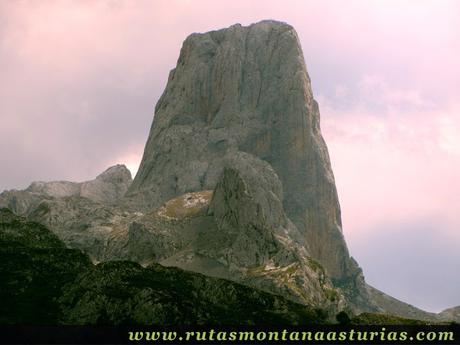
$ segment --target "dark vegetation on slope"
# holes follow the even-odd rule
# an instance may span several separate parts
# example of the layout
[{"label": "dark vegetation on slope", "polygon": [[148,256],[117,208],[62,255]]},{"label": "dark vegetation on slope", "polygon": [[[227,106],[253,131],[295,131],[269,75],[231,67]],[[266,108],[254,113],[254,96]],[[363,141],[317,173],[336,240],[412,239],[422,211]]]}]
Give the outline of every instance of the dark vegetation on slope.
[{"label": "dark vegetation on slope", "polygon": [[325,323],[325,313],[290,301],[282,297],[263,292],[231,282],[173,268],[168,268],[155,264],[145,269],[136,263],[126,261],[108,262],[93,266],[86,254],[74,249],[68,249],[50,232],[43,226],[15,215],[7,209],[0,209],[0,277],[0,300],[0,324],[159,324],[163,325],[186,324],[252,324],[265,325]]},{"label": "dark vegetation on slope", "polygon": [[[175,268],[167,268],[157,264],[144,268],[137,263],[126,261],[116,261],[93,265],[87,255],[76,249],[67,249],[59,239],[44,226],[17,216],[7,209],[0,209],[0,301],[0,324],[105,324],[110,325],[133,324],[181,325],[194,324],[241,325],[294,325],[327,323],[326,312],[292,302],[284,298],[225,280],[213,278]],[[406,319],[388,315],[367,313],[351,318],[342,313],[337,319],[341,323],[364,324],[396,324],[419,325],[424,321]]]}]

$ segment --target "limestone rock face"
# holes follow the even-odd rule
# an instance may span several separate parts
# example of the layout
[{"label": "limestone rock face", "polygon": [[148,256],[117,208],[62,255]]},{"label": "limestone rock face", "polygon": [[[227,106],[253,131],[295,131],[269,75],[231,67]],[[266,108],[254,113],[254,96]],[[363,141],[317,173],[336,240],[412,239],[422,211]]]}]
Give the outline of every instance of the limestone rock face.
[{"label": "limestone rock face", "polygon": [[79,183],[64,181],[40,182],[33,182],[25,191],[51,197],[61,197],[80,196],[98,202],[112,203],[123,197],[132,181],[131,172],[123,165],[116,165],[109,168],[94,179],[90,181]]},{"label": "limestone rock face", "polygon": [[[129,217],[123,217],[124,212],[115,205],[126,192],[132,180],[129,170],[123,165],[117,165],[107,169],[93,180],[79,183],[66,181],[34,182],[25,190],[16,190],[6,191],[0,194],[0,207],[7,207],[19,215],[26,216],[31,220],[44,224],[52,230],[69,247],[83,250],[97,260],[107,257],[107,245],[111,237],[112,232],[116,233],[127,221],[121,222]],[[132,220],[136,216],[132,215],[128,218]],[[117,226],[113,226],[113,222],[117,222]]]},{"label": "limestone rock face", "polygon": [[15,213],[19,215],[27,215],[30,210],[34,209],[44,200],[52,198],[45,195],[26,191],[24,190],[9,190],[1,193],[0,196],[0,207],[7,208],[11,210]]},{"label": "limestone rock face", "polygon": [[286,296],[301,303],[318,306],[330,311],[336,311],[345,306],[345,301],[340,291],[334,289],[322,266],[314,261],[302,243],[302,236],[296,227],[287,217],[283,208],[283,194],[281,182],[275,172],[268,163],[248,153],[238,152],[224,157],[224,170],[215,188],[208,210],[208,215],[212,217],[215,225],[199,232],[196,240],[192,247],[198,256],[217,262],[226,267],[232,279],[268,291]]},{"label": "limestone rock face", "polygon": [[441,320],[448,321],[454,321],[458,323],[460,323],[460,306],[455,307],[451,308],[445,310],[438,314]]},{"label": "limestone rock face", "polygon": [[85,197],[93,201],[105,203],[114,203],[124,196],[132,182],[131,172],[123,165],[116,165],[109,168],[99,175],[95,179],[81,184],[80,196]]},{"label": "limestone rock face", "polygon": [[264,21],[247,27],[236,25],[226,29],[200,34],[192,34],[184,42],[176,68],[171,71],[165,91],[156,106],[154,119],[139,171],[128,192],[129,202],[139,207],[156,208],[168,200],[185,193],[214,188],[223,170],[223,159],[228,153],[242,151],[253,155],[270,164],[280,180],[284,193],[283,206],[287,216],[296,225],[313,257],[319,261],[333,278],[340,279],[346,276],[351,263],[342,233],[338,199],[326,146],[320,132],[318,105],[314,99],[297,34],[290,25],[273,21]]},{"label": "limestone rock face", "polygon": [[240,152],[226,159],[225,167],[222,176],[215,189],[209,211],[214,217],[216,224],[216,231],[208,236],[213,235],[213,245],[208,249],[219,255],[225,260],[243,267],[266,265],[272,257],[280,249],[276,236],[283,236],[291,240],[301,238],[296,227],[287,219],[282,206],[282,186],[276,174],[269,164],[249,154]]},{"label": "limestone rock face", "polygon": [[32,182],[30,186],[24,190],[15,190],[5,191],[0,194],[0,207],[6,207],[12,210],[19,215],[27,215],[30,211],[35,209],[43,201],[52,201],[56,199],[79,197],[84,198],[90,201],[105,204],[114,204],[123,197],[132,181],[131,172],[123,165],[116,165],[109,168],[99,175],[93,180],[79,183],[66,181],[36,182]]}]

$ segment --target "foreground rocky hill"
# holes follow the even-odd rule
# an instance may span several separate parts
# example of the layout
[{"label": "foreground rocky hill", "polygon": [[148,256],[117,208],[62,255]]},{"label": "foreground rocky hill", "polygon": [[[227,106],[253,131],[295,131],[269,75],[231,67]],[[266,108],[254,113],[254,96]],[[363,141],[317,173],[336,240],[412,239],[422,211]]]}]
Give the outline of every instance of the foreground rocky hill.
[{"label": "foreground rocky hill", "polygon": [[326,313],[290,301],[282,297],[266,293],[227,281],[187,272],[174,268],[166,268],[157,264],[144,268],[134,262],[122,261],[104,263],[94,266],[86,255],[76,249],[67,249],[59,239],[41,224],[30,222],[6,209],[0,209],[0,299],[0,324],[120,324],[178,325],[195,324],[275,324],[306,324],[326,322]]},{"label": "foreground rocky hill", "polygon": [[[114,261],[93,265],[87,255],[76,249],[69,249],[51,232],[41,224],[28,221],[4,208],[0,210],[0,287],[0,324],[29,324],[158,325],[306,325],[336,322],[336,317],[323,310],[292,302],[288,299],[224,280],[184,271],[177,268],[168,268],[154,263],[145,268],[136,263],[128,261]],[[356,324],[421,324],[425,322],[383,315],[365,313],[347,321]]]},{"label": "foreground rocky hill", "polygon": [[[365,283],[361,268],[349,254],[342,232],[340,208],[327,149],[320,131],[319,107],[313,96],[300,44],[294,29],[285,23],[265,21],[247,27],[236,25],[226,29],[191,35],[184,42],[176,68],[171,71],[165,91],[155,107],[155,115],[138,174],[133,181],[125,166],[114,166],[90,182],[39,182],[22,191],[8,191],[0,194],[0,205],[49,228],[68,249],[62,247],[58,255],[78,255],[80,250],[87,254],[78,267],[87,265],[88,256],[93,263],[104,262],[93,269],[84,269],[75,287],[57,274],[67,288],[59,305],[67,321],[103,322],[140,322],[137,316],[131,315],[125,320],[102,313],[124,310],[140,298],[152,298],[150,285],[160,284],[158,276],[168,281],[189,277],[202,277],[201,287],[216,285],[223,292],[238,286],[230,281],[245,285],[250,291],[277,295],[293,303],[320,309],[330,316],[342,311],[349,313],[387,313],[402,317],[428,321],[459,320],[455,309],[439,315],[428,313],[390,297]],[[177,309],[168,320],[178,323],[180,312],[189,317],[202,312]],[[124,281],[141,281],[142,285],[126,288],[106,277]],[[165,268],[159,265],[181,268],[195,274]],[[123,298],[112,300],[118,290],[123,291]],[[128,260],[138,263],[105,263]],[[243,306],[231,305],[243,314]],[[178,294],[187,292],[170,287]],[[106,290],[110,283],[118,288]],[[223,297],[214,303],[223,303]]]},{"label": "foreground rocky hill", "polygon": [[147,266],[155,262],[168,266],[173,266],[215,277],[228,279],[287,297],[296,302],[327,310],[333,314],[347,307],[347,302],[340,290],[336,289],[321,265],[309,256],[307,251],[293,239],[300,237],[295,227],[285,215],[281,203],[281,184],[268,164],[250,155],[240,153],[227,162],[232,168],[226,169],[214,190],[189,193],[170,200],[160,207],[149,212],[129,211],[120,206],[97,203],[82,197],[67,197],[44,199],[34,208],[28,209],[27,218],[50,227],[69,248],[77,248],[90,255],[93,262],[116,260],[132,260]]},{"label": "foreground rocky hill", "polygon": [[460,323],[460,306],[456,306],[458,307],[449,308],[445,310],[438,314],[439,319],[443,321],[451,321],[453,320],[459,323]]}]

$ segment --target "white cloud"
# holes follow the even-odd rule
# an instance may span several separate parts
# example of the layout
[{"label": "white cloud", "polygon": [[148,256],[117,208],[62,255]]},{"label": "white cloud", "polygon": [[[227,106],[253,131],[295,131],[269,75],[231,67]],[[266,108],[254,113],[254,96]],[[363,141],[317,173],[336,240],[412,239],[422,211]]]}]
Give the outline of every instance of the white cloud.
[{"label": "white cloud", "polygon": [[[381,78],[366,77],[352,89],[355,99],[345,108],[340,105],[340,99],[323,97],[321,109],[323,134],[328,145],[341,203],[344,232],[352,254],[358,259],[371,283],[391,294],[416,305],[436,311],[452,305],[456,290],[460,287],[460,281],[448,277],[453,266],[460,264],[460,254],[457,249],[460,244],[460,185],[457,180],[460,175],[460,104],[450,104],[436,105],[416,90],[402,90]],[[426,266],[418,268],[419,262],[426,262],[425,257],[437,256],[436,262],[444,265],[442,269]],[[423,280],[435,278],[437,283],[424,284],[427,288],[416,288]],[[374,106],[373,102],[381,102],[382,107]],[[384,260],[389,255],[396,259]],[[390,272],[393,279],[388,279]]]}]

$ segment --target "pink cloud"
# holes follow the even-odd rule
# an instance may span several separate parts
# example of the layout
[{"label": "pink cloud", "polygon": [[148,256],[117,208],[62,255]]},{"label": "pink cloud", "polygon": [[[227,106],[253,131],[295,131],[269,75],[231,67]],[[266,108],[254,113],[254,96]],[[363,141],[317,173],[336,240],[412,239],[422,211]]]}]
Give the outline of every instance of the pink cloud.
[{"label": "pink cloud", "polygon": [[[338,109],[325,98],[321,101],[322,129],[329,147],[342,206],[345,230],[350,238],[356,237],[380,224],[389,220],[422,219],[426,217],[436,217],[450,223],[448,235],[460,239],[459,223],[460,186],[457,181],[460,170],[460,104],[438,105],[421,97],[418,91],[399,89],[383,80],[369,82],[369,78],[365,76],[360,83],[358,100],[346,109]],[[385,108],[373,108],[372,104],[384,104]]]}]

